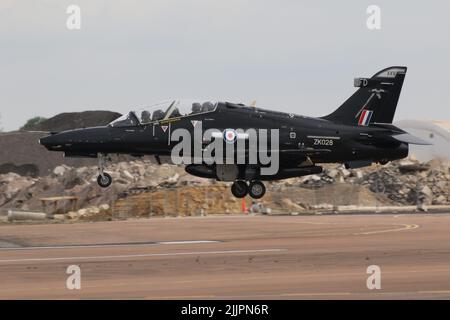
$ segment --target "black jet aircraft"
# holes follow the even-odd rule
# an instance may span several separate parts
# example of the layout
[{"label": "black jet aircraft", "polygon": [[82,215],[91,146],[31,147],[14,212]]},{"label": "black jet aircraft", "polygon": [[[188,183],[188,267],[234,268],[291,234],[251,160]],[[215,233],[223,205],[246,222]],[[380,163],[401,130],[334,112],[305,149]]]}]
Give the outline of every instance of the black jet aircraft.
[{"label": "black jet aircraft", "polygon": [[[139,111],[132,111],[104,127],[85,128],[54,133],[40,139],[40,143],[49,150],[64,152],[65,157],[90,157],[99,159],[99,171],[98,184],[102,187],[108,187],[113,179],[104,170],[107,154],[127,154],[139,157],[152,154],[160,164],[162,156],[170,156],[172,149],[178,142],[172,141],[171,136],[177,128],[184,128],[193,134],[195,126],[201,123],[203,131],[213,128],[223,133],[224,142],[237,143],[239,139],[248,139],[245,134],[236,134],[235,129],[278,129],[279,135],[278,150],[268,150],[279,155],[279,167],[276,173],[269,175],[261,174],[262,169],[268,164],[260,162],[254,163],[226,164],[199,162],[186,165],[186,171],[195,176],[233,182],[231,189],[234,196],[241,198],[248,194],[255,199],[261,198],[265,193],[265,186],[261,181],[275,180],[314,174],[322,173],[321,163],[342,163],[348,168],[368,166],[374,163],[385,164],[390,161],[407,157],[409,144],[429,144],[424,141],[411,135],[392,124],[407,68],[398,65],[381,70],[370,78],[355,78],[354,85],[359,88],[342,105],[329,115],[313,118],[285,112],[275,111],[227,102],[197,101],[184,103],[179,100],[170,100]],[[202,138],[202,150],[206,149],[210,141]]]}]

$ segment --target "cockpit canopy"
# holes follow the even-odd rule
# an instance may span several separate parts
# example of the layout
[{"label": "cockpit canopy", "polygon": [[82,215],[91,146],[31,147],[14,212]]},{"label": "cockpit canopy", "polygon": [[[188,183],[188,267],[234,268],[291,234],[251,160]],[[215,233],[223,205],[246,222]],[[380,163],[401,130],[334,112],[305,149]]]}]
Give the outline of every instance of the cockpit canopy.
[{"label": "cockpit canopy", "polygon": [[153,122],[175,118],[190,116],[198,114],[213,112],[217,108],[217,103],[209,100],[198,100],[179,99],[175,100],[170,100],[158,103],[151,106],[132,111],[127,114],[125,114],[112,122],[109,125],[113,127],[118,127],[135,126],[148,124]]}]

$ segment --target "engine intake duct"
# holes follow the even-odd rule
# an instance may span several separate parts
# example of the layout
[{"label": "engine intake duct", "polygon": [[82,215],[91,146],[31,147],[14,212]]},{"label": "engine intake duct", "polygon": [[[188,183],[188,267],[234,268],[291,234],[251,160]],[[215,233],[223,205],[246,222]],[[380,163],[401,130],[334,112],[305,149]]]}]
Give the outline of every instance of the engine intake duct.
[{"label": "engine intake duct", "polygon": [[307,166],[309,167],[291,168],[284,168],[280,169],[277,175],[271,176],[261,176],[262,181],[263,180],[273,180],[284,179],[303,176],[313,174],[318,174],[322,172],[323,168],[320,166]]},{"label": "engine intake duct", "polygon": [[190,174],[196,176],[204,178],[216,178],[216,173],[213,167],[204,165],[202,164],[192,164],[185,167],[185,171]]}]

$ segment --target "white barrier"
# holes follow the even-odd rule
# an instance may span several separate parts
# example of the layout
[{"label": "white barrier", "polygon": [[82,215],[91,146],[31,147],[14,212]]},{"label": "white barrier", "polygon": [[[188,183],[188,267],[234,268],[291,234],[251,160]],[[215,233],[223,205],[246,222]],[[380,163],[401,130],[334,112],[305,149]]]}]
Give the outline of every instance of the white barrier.
[{"label": "white barrier", "polygon": [[17,211],[9,210],[8,213],[8,221],[24,221],[35,220],[40,221],[45,220],[50,217],[45,213],[37,212],[31,212]]}]

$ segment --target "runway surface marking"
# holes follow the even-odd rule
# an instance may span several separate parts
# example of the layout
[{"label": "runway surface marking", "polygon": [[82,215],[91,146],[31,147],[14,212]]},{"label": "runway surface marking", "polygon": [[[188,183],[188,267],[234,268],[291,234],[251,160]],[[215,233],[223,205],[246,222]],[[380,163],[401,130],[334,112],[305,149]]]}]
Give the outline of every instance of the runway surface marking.
[{"label": "runway surface marking", "polygon": [[211,243],[215,243],[220,242],[222,241],[214,240],[189,240],[185,241],[165,241],[157,242],[157,244],[167,245],[178,244],[194,244]]},{"label": "runway surface marking", "polygon": [[[358,295],[363,293],[359,291],[353,292],[327,292],[323,293],[313,292],[298,292],[265,294],[263,293],[257,295],[253,294],[234,296],[228,296],[229,298],[236,297],[240,298],[282,296],[300,296],[341,295]],[[83,284],[83,289],[99,289],[127,287],[134,286],[132,288],[153,286],[159,282],[155,281],[126,281],[121,282],[94,284]],[[246,281],[263,280],[267,280],[267,275],[255,277],[227,277],[212,279],[203,279],[166,281],[165,284],[204,283],[222,282],[228,280],[239,280],[242,286]],[[379,290],[367,292],[367,294],[389,295],[410,294],[450,294],[450,290],[433,290],[411,291],[404,291],[400,292]],[[358,276],[362,273],[356,272],[345,272],[341,273],[309,274],[301,274],[308,279],[319,278],[327,278],[351,276]],[[60,287],[45,287],[31,288],[27,287],[21,288],[16,286],[16,288],[9,287],[4,289],[0,288],[0,293],[5,292],[26,292],[31,290],[42,291],[47,291],[58,290]],[[444,272],[448,273],[450,269],[441,270],[437,269],[428,269],[419,271],[408,270],[400,272],[401,274],[412,273],[428,273]],[[298,275],[291,275],[287,276],[279,275],[272,275],[270,279],[298,279]],[[398,274],[399,272],[383,272],[386,274]],[[212,294],[207,297],[224,297],[220,295],[217,296]],[[163,299],[163,297],[153,297],[153,299]],[[164,298],[175,298],[173,296]]]},{"label": "runway surface marking", "polygon": [[335,225],[340,223],[336,222],[316,222],[300,221],[295,221],[291,223],[299,224],[303,224],[320,225]]},{"label": "runway surface marking", "polygon": [[165,300],[174,299],[178,300],[183,299],[220,299],[224,300],[231,299],[247,299],[279,297],[283,298],[294,297],[309,297],[313,298],[324,297],[331,297],[335,296],[339,297],[346,296],[355,296],[359,297],[363,296],[369,298],[372,296],[404,296],[422,294],[422,295],[435,294],[450,294],[450,291],[393,291],[389,292],[371,291],[365,292],[322,292],[324,293],[316,292],[282,293],[278,294],[260,294],[238,295],[196,295],[188,296],[190,295],[182,296],[147,296],[143,299]]},{"label": "runway surface marking", "polygon": [[[197,225],[197,218],[169,219],[164,220],[116,222],[87,225],[68,230],[65,226],[31,227],[25,231],[23,226],[8,226],[0,240],[20,239],[19,248],[13,248],[14,243],[1,243],[11,251],[0,251],[0,268],[2,272],[0,290],[0,297],[15,298],[33,297],[42,298],[56,297],[85,298],[187,299],[345,299],[450,298],[450,257],[448,225],[450,216],[404,215],[395,214],[371,216],[332,216],[292,218],[252,217],[207,218]],[[67,292],[63,284],[64,264],[88,263],[90,278],[85,279],[82,292]],[[369,290],[365,289],[366,265],[374,261],[381,265],[385,278],[382,290]],[[218,240],[219,243],[182,245],[179,239],[195,240],[199,241]],[[68,240],[70,232],[83,234],[81,247]],[[192,267],[199,256],[205,266],[200,268]],[[89,249],[93,246],[119,246],[123,248]],[[370,262],[364,250],[365,245],[370,251]],[[325,237],[311,238],[322,233]],[[65,243],[74,248],[66,250]],[[151,269],[145,270],[148,264],[152,264]]]},{"label": "runway surface marking", "polygon": [[188,240],[186,241],[168,241],[133,243],[116,243],[94,244],[67,245],[47,246],[28,246],[20,247],[16,246],[4,247],[0,247],[0,251],[6,251],[29,250],[57,249],[87,248],[99,248],[122,247],[143,247],[147,246],[168,245],[196,244],[215,243],[222,242],[218,240]]},{"label": "runway surface marking", "polygon": [[381,233],[392,232],[396,232],[400,231],[416,229],[420,226],[416,224],[401,224],[402,227],[393,229],[382,230],[365,232],[357,233],[353,234],[356,235],[368,235]]},{"label": "runway surface marking", "polygon": [[[378,230],[363,232],[353,233],[353,235],[368,235],[382,233],[391,232],[395,232],[415,229],[420,227],[419,225],[415,224],[393,224],[396,226],[401,226],[400,228],[386,229]],[[341,223],[337,222],[316,222],[300,221],[302,222],[295,221],[297,222],[292,222],[295,223],[300,224],[323,225],[338,225]],[[320,234],[321,230],[318,230],[319,233],[315,233],[316,231],[307,232],[314,236],[339,235],[343,235],[343,233],[321,233]],[[345,228],[343,229],[352,229],[358,226],[349,226]],[[305,232],[302,233],[305,234]]]},{"label": "runway surface marking", "polygon": [[228,299],[240,298],[259,297],[261,298],[266,297],[278,297],[301,296],[347,296],[353,294],[350,292],[337,292],[333,293],[290,293],[274,294],[240,295],[228,295],[224,296],[218,295],[212,295],[188,296],[190,295],[184,296],[148,296],[143,299],[167,300],[172,299],[180,300],[187,299],[221,299],[221,298]]},{"label": "runway surface marking", "polygon": [[251,253],[274,252],[278,252],[287,251],[287,249],[274,248],[276,249],[261,249],[239,250],[210,251],[185,252],[165,253],[134,254],[124,255],[93,256],[66,257],[39,258],[13,259],[8,259],[0,260],[0,263],[19,262],[53,261],[78,260],[120,259],[133,258],[147,257],[170,256],[195,255],[227,254]]}]

